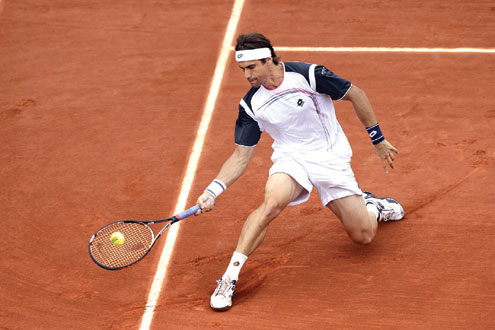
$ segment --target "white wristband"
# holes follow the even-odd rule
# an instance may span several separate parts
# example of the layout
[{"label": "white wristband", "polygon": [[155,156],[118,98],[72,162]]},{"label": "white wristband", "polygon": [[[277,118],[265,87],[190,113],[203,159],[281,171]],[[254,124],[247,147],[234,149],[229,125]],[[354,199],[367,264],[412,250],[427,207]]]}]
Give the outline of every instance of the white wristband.
[{"label": "white wristband", "polygon": [[205,190],[206,192],[210,193],[213,197],[215,199],[222,193],[227,189],[227,186],[221,181],[217,179],[214,179],[207,187]]}]

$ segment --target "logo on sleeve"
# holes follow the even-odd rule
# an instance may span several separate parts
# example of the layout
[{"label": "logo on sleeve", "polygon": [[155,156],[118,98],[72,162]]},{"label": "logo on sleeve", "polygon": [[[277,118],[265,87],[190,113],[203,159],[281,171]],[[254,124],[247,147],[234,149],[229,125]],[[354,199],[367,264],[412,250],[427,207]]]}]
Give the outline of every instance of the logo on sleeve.
[{"label": "logo on sleeve", "polygon": [[322,76],[331,77],[334,75],[332,71],[329,70],[325,67],[323,67],[321,71],[321,74]]},{"label": "logo on sleeve", "polygon": [[296,106],[303,107],[304,103],[305,103],[303,99],[298,99],[297,104],[298,105]]}]

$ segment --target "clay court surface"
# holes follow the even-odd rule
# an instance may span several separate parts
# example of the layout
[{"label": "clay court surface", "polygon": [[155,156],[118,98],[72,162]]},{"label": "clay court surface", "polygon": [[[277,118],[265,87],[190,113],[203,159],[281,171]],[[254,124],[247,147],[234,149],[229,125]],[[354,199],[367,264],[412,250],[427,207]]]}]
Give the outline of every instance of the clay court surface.
[{"label": "clay court surface", "polygon": [[[87,243],[94,231],[108,222],[124,218],[155,219],[173,214],[191,153],[202,152],[186,206],[191,206],[234,148],[233,133],[238,103],[249,87],[230,55],[203,149],[192,150],[234,1],[68,0],[0,0],[0,202],[3,234],[0,261],[0,329],[139,329],[165,236],[145,260],[127,269],[113,272],[98,268],[88,256]],[[386,175],[349,102],[336,102],[337,115],[354,149],[353,168],[361,187],[380,195],[392,195],[403,203],[407,214],[404,222],[381,224],[375,242],[365,247],[351,243],[334,214],[322,207],[315,191],[307,203],[286,209],[272,225],[262,246],[250,258],[241,273],[233,308],[225,314],[212,312],[208,299],[229,261],[245,217],[261,202],[270,164],[271,139],[264,135],[244,176],[218,199],[215,211],[183,221],[163,286],[152,317],[151,329],[495,329],[495,212],[494,85],[495,53],[328,52],[278,51],[283,59],[322,64],[366,91],[387,139],[400,150],[395,170]],[[236,33],[258,31],[267,35],[276,47],[383,47],[495,49],[495,2],[479,0],[471,1],[305,1],[245,0]]]}]

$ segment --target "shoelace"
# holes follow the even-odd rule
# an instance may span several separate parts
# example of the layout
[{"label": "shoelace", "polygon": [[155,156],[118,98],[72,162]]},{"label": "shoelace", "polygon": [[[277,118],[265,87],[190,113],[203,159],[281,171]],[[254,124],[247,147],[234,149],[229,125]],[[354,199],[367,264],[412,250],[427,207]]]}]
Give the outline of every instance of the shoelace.
[{"label": "shoelace", "polygon": [[388,221],[391,217],[392,219],[393,213],[396,211],[392,208],[388,208],[384,205],[381,203],[377,201],[379,211],[383,220],[386,221]]},{"label": "shoelace", "polygon": [[216,296],[217,295],[222,295],[225,297],[226,297],[226,293],[230,290],[233,285],[233,283],[225,280],[218,280],[217,282],[219,286],[217,290]]},{"label": "shoelace", "polygon": [[369,200],[368,199],[367,204],[370,203],[376,206],[378,210],[380,219],[387,221],[391,216],[390,212],[394,210],[390,209],[388,209],[381,203],[377,200]]},{"label": "shoelace", "polygon": [[372,194],[368,194],[365,198],[366,204],[370,203],[375,205],[377,208],[379,212],[379,216],[381,220],[386,221],[390,220],[393,216],[396,211],[393,207],[387,207],[379,200],[384,200],[389,203],[399,204],[395,201],[387,197],[385,198],[378,198]]}]

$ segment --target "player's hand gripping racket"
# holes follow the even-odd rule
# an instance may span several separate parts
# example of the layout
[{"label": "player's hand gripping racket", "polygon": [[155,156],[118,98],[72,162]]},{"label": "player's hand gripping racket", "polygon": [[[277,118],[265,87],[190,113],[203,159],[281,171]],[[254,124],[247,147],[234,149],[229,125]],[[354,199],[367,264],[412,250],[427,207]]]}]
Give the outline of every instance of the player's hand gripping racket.
[{"label": "player's hand gripping racket", "polygon": [[[126,220],[122,220],[111,223],[98,230],[91,238],[89,244],[89,253],[93,261],[99,266],[108,270],[118,270],[129,266],[144,258],[152,248],[154,244],[164,231],[168,229],[172,224],[188,217],[194,214],[200,209],[200,205],[196,205],[178,214],[166,219],[148,221]],[[168,224],[160,230],[156,236],[153,231],[148,225],[154,224],[163,222],[168,222]]]}]

